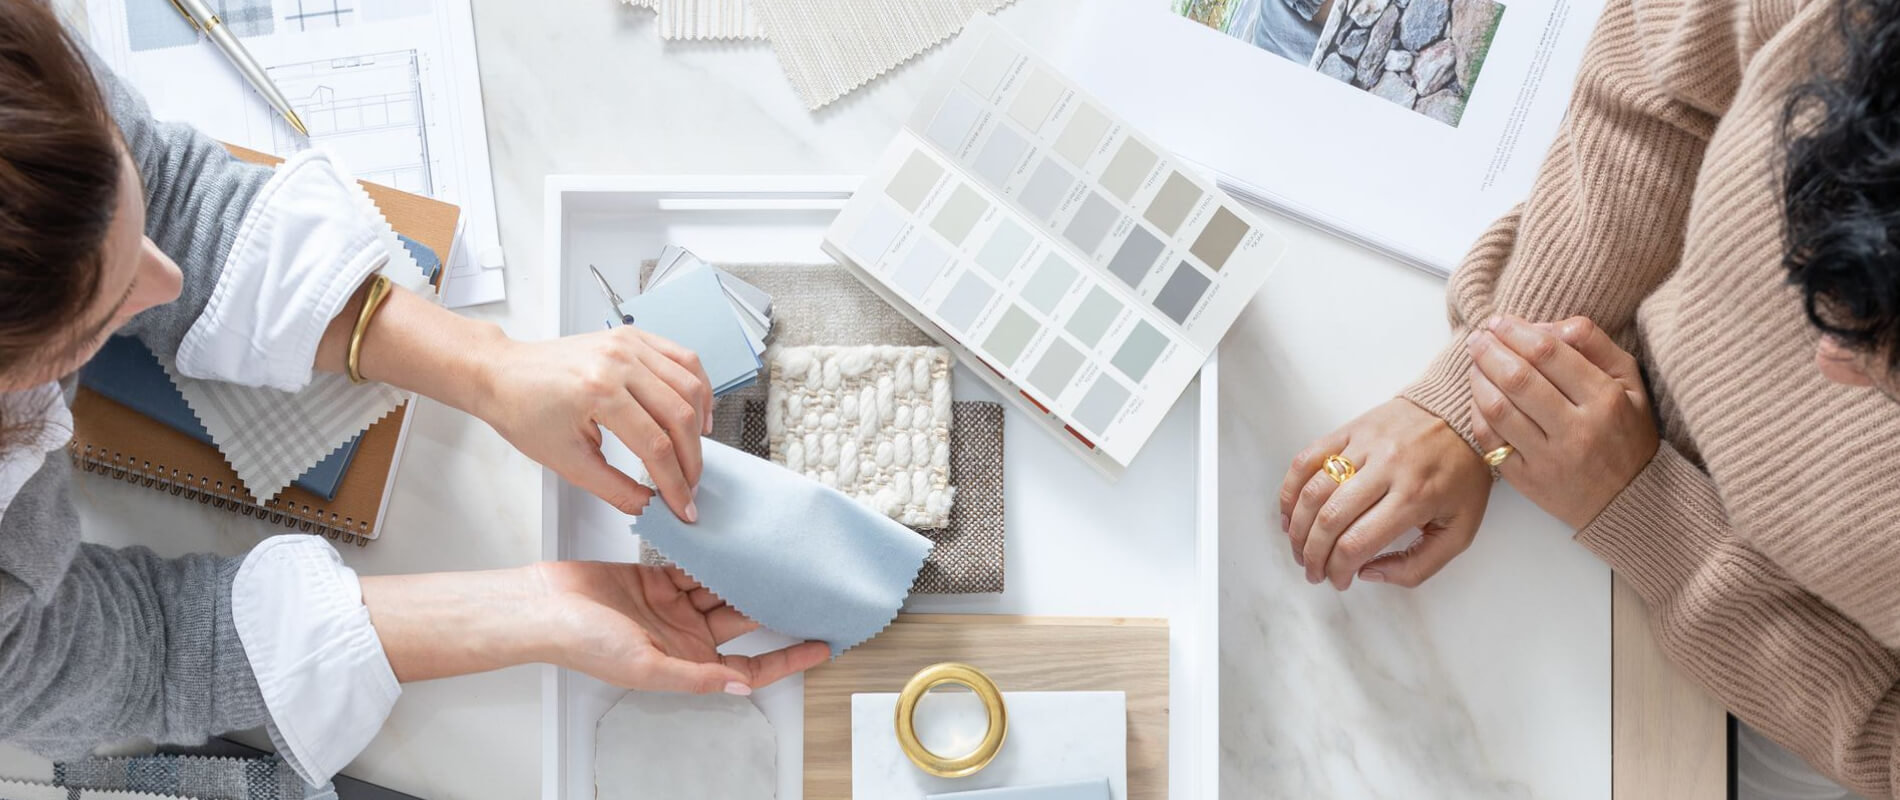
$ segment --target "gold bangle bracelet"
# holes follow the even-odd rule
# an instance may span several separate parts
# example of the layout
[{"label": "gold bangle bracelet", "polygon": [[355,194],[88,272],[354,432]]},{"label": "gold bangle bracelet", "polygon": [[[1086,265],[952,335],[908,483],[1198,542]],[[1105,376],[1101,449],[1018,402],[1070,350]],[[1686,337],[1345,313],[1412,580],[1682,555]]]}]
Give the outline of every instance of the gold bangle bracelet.
[{"label": "gold bangle bracelet", "polygon": [[[901,749],[916,766],[930,775],[948,778],[964,777],[982,770],[996,757],[1005,739],[1008,725],[1006,709],[1000,691],[991,679],[975,667],[965,664],[950,662],[926,667],[911,678],[900,694],[896,711],[896,732]],[[923,745],[916,734],[913,717],[919,700],[931,689],[944,684],[957,684],[970,688],[983,702],[989,718],[984,738],[972,752],[955,757],[945,757],[932,752]]]},{"label": "gold bangle bracelet", "polygon": [[347,376],[352,383],[359,384],[367,382],[360,370],[360,358],[363,342],[366,337],[370,322],[375,313],[390,293],[391,289],[391,281],[386,275],[378,274],[371,282],[366,299],[356,321],[350,340],[347,357]]}]

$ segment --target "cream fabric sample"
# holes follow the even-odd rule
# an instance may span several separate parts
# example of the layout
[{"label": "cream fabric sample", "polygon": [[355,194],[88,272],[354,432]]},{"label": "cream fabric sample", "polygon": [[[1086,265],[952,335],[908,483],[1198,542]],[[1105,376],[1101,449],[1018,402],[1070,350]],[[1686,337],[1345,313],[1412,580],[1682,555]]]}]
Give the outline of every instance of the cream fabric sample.
[{"label": "cream fabric sample", "polygon": [[767,352],[770,373],[766,418],[769,453],[773,461],[837,490],[907,526],[937,528],[948,524],[954,491],[949,482],[950,427],[952,423],[951,356],[943,347],[865,346],[774,347]]},{"label": "cream fabric sample", "polygon": [[1011,0],[907,0],[901,3],[868,3],[863,0],[750,0],[759,16],[791,83],[809,108],[819,109],[956,34],[975,13],[996,11]]},{"label": "cream fabric sample", "polygon": [[764,33],[758,16],[751,8],[751,0],[647,0],[657,12],[657,27],[662,38],[678,40],[744,39],[763,39]]}]

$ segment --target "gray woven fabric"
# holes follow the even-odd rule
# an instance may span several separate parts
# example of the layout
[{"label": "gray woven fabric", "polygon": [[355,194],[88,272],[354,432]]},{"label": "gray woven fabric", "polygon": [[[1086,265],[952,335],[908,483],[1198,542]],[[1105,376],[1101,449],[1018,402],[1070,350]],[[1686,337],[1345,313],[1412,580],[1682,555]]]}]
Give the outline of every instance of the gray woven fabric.
[{"label": "gray woven fabric", "polygon": [[318,788],[306,785],[280,756],[245,758],[165,755],[124,758],[98,758],[56,763],[53,783],[58,786],[109,791],[122,791],[191,797],[200,800],[336,800],[337,795],[330,783]]},{"label": "gray woven fabric", "polygon": [[[1005,589],[1005,552],[1003,407],[996,403],[961,401],[952,404],[950,484],[958,489],[947,528],[919,531],[935,544],[911,591],[922,594],[995,593]],[[926,347],[937,343],[839,265],[767,264],[718,266],[773,296],[772,346],[889,344]],[[713,439],[759,457],[768,458],[765,428],[766,379],[756,385],[722,396],[715,405]],[[666,564],[665,559],[643,545],[642,562],[655,565]],[[643,286],[655,265],[651,260],[642,265],[640,281]]]}]

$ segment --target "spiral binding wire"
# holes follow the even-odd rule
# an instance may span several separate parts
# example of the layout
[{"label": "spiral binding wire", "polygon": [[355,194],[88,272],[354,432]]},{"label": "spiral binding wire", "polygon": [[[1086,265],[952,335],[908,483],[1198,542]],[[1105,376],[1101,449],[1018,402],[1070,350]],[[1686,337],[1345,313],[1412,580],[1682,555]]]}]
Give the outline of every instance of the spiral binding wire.
[{"label": "spiral binding wire", "polygon": [[115,451],[111,452],[75,441],[68,446],[74,464],[85,472],[148,488],[166,491],[175,496],[191,499],[212,507],[360,547],[369,544],[368,523],[309,506],[280,507],[277,497],[255,505],[245,498],[239,486],[186,473]]}]

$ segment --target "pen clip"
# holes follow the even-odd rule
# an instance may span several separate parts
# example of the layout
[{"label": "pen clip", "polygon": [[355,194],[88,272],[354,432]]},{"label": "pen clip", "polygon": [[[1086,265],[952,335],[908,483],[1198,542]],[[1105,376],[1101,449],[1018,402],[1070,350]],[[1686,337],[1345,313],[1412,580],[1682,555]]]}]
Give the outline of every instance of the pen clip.
[{"label": "pen clip", "polygon": [[179,0],[168,0],[174,7],[187,21],[192,26],[194,30],[201,32],[206,32],[204,27],[182,4]]}]

